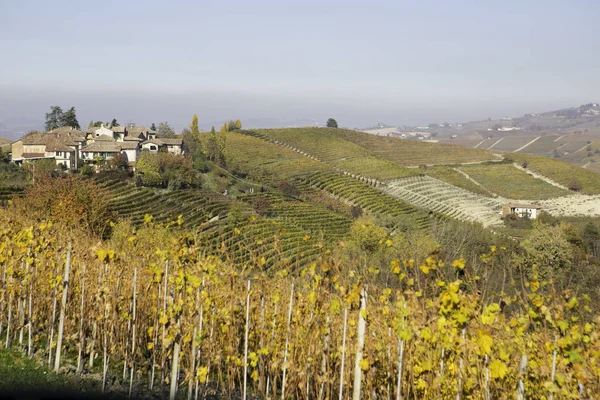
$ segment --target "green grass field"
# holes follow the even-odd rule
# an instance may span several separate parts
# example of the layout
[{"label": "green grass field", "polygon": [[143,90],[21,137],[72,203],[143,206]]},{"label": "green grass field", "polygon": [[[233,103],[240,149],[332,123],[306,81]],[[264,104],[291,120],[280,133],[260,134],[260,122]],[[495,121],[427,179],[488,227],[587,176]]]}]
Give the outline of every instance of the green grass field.
[{"label": "green grass field", "polygon": [[549,184],[540,179],[535,178],[524,171],[517,169],[511,164],[498,164],[496,165],[477,165],[461,166],[459,169],[465,172],[476,181],[489,191],[501,196],[513,199],[522,199],[539,200],[568,195],[572,193]]}]

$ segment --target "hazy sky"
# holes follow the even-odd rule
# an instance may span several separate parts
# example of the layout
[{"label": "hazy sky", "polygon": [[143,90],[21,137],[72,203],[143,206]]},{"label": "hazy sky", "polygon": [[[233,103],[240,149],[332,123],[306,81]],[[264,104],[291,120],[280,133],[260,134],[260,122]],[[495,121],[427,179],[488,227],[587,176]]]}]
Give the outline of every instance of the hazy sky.
[{"label": "hazy sky", "polygon": [[363,127],[382,121],[391,124],[423,124],[435,121],[460,121],[544,111],[600,100],[598,25],[600,3],[596,0],[548,0],[330,1],[269,1],[255,0],[233,1],[61,1],[0,0],[0,121],[13,117],[28,117],[41,120],[50,105],[75,106],[82,126],[92,119],[148,122],[166,120],[175,125],[187,123],[195,112],[205,124],[229,118],[325,119],[332,116],[344,127]]}]

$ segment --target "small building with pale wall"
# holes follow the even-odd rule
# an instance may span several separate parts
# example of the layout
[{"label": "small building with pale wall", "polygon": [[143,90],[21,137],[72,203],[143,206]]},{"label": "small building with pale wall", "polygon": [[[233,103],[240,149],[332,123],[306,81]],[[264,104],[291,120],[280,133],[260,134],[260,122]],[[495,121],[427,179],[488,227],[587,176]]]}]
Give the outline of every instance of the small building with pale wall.
[{"label": "small building with pale wall", "polygon": [[530,219],[536,219],[538,215],[542,208],[533,204],[508,203],[503,206],[502,211],[502,217],[506,217],[508,215],[514,214],[522,218],[527,217]]}]

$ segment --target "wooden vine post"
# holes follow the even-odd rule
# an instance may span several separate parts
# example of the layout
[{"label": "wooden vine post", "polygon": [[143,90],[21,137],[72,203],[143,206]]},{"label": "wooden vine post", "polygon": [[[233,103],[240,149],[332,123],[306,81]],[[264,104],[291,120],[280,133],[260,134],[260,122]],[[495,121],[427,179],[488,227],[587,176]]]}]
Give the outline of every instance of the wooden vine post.
[{"label": "wooden vine post", "polygon": [[525,386],[524,382],[524,378],[526,373],[527,365],[527,356],[526,354],[522,354],[520,365],[519,374],[518,389],[517,396],[517,400],[524,400]]},{"label": "wooden vine post", "polygon": [[132,321],[131,354],[131,368],[130,375],[129,390],[128,397],[131,397],[134,377],[135,365],[135,358],[136,330],[137,316],[136,318],[137,298],[137,268],[134,268],[133,290]]},{"label": "wooden vine post", "polygon": [[343,400],[343,388],[344,380],[345,358],[346,345],[347,325],[347,319],[348,311],[347,306],[344,311],[344,322],[343,329],[342,350],[340,370],[340,375],[339,396],[339,400]]},{"label": "wooden vine post", "polygon": [[247,287],[246,312],[245,332],[244,353],[244,360],[243,383],[243,400],[247,400],[247,386],[248,364],[248,347],[249,325],[249,320],[250,298],[250,280],[248,280]]},{"label": "wooden vine post", "polygon": [[357,330],[357,341],[354,372],[353,395],[353,400],[361,400],[362,369],[361,362],[363,358],[363,354],[366,330],[366,315],[367,295],[366,288],[361,289],[360,300],[361,307],[360,308],[358,325]]},{"label": "wooden vine post", "polygon": [[83,363],[82,358],[84,346],[85,344],[83,330],[84,311],[85,293],[85,284],[86,264],[84,264],[83,269],[81,280],[81,295],[80,310],[79,333],[79,346],[78,353],[77,370],[77,374],[80,375],[83,371]]},{"label": "wooden vine post", "polygon": [[73,244],[69,243],[67,249],[67,259],[65,265],[64,275],[63,282],[63,289],[59,322],[57,344],[55,359],[54,371],[58,374],[60,367],[62,345],[64,330],[64,324],[65,320],[68,291],[69,282],[69,278],[71,263],[71,257],[72,245]]},{"label": "wooden vine post", "polygon": [[287,362],[289,341],[291,322],[292,312],[293,308],[294,290],[294,284],[292,283],[290,295],[289,309],[288,313],[287,328],[286,338],[284,351],[283,368],[282,384],[281,393],[281,399],[283,400],[285,397],[286,373],[287,373]]}]

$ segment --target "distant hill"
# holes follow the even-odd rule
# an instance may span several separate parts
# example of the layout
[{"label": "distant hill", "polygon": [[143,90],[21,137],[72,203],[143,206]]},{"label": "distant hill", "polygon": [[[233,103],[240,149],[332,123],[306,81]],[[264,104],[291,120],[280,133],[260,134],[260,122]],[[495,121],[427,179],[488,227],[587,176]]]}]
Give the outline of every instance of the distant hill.
[{"label": "distant hill", "polygon": [[10,145],[13,141],[13,140],[1,137],[0,138],[0,149],[2,149],[4,151],[10,150]]}]

